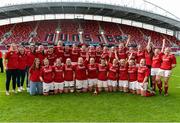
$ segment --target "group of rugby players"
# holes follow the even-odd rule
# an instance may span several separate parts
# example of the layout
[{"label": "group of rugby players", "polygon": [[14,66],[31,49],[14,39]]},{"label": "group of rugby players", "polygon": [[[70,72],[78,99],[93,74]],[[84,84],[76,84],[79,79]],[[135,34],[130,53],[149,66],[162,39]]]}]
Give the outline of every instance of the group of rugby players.
[{"label": "group of rugby players", "polygon": [[16,85],[18,88],[18,93],[24,90],[23,86],[24,84],[26,74],[27,76],[27,89],[31,95],[41,94],[46,95],[62,93],[77,92],[94,92],[94,94],[98,94],[102,91],[108,92],[117,91],[128,92],[134,94],[138,94],[142,96],[147,96],[148,87],[152,88],[150,90],[151,94],[155,94],[156,85],[157,86],[161,95],[162,91],[162,86],[163,86],[161,78],[163,78],[164,82],[164,95],[167,96],[168,94],[168,81],[171,74],[172,70],[176,65],[176,58],[171,52],[170,48],[165,47],[165,38],[163,41],[162,49],[156,49],[153,45],[150,37],[149,39],[146,48],[145,48],[140,45],[137,46],[137,48],[128,46],[130,39],[130,35],[125,43],[119,43],[118,47],[109,47],[103,46],[105,47],[97,46],[98,47],[82,45],[81,47],[75,45],[75,44],[71,47],[67,45],[63,46],[63,42],[61,41],[58,42],[57,46],[50,46],[46,49],[41,45],[36,48],[32,43],[28,49],[20,45],[12,44],[9,49],[6,53],[4,58],[4,62],[6,69],[6,95],[10,95],[9,88],[11,79],[12,77],[12,82],[13,92],[16,93]]}]

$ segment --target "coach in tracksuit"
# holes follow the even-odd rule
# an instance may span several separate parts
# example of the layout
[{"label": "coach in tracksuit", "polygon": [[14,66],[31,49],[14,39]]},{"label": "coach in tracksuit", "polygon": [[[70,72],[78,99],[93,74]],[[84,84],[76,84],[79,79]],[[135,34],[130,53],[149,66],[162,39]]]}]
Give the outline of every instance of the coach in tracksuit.
[{"label": "coach in tracksuit", "polygon": [[5,54],[5,58],[4,62],[6,69],[6,95],[9,95],[9,88],[11,79],[12,77],[12,80],[13,92],[16,93],[16,82],[17,74],[18,58],[17,48],[16,44],[11,44],[11,45],[8,52]]}]

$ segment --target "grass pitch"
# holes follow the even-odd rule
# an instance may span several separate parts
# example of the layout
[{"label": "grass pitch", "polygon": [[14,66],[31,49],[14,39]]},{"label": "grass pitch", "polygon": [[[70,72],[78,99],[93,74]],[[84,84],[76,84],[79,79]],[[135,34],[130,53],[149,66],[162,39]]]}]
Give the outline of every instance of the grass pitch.
[{"label": "grass pitch", "polygon": [[58,121],[65,122],[75,121],[78,122],[130,122],[144,122],[148,121],[157,122],[171,122],[180,121],[180,57],[177,57],[177,67],[173,71],[173,75],[170,80],[169,92],[169,96],[165,97],[157,94],[156,96],[152,97],[143,97],[136,95],[118,92],[112,93],[102,93],[97,96],[93,96],[89,93],[77,94],[66,94],[44,97],[46,96],[30,96],[27,92],[12,94],[9,96],[5,96],[5,74],[0,73],[0,122],[60,122]]}]

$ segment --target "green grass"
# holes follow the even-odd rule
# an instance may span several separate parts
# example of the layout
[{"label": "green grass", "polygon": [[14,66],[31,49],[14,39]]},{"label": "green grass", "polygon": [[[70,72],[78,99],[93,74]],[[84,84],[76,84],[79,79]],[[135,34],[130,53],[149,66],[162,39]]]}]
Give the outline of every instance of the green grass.
[{"label": "green grass", "polygon": [[[170,81],[169,96],[167,97],[157,95],[153,97],[145,97],[117,92],[115,93],[102,93],[97,96],[93,96],[89,93],[83,94],[67,94],[52,96],[44,97],[46,96],[31,96],[26,92],[15,94],[9,96],[5,96],[4,92],[0,92],[0,122],[4,121],[9,122],[16,122],[20,121],[25,122],[47,122],[70,121],[79,121],[83,122],[94,121],[112,121],[130,122],[137,121],[135,122],[156,121],[156,122],[163,121],[180,121],[180,88],[175,88],[180,86],[180,78],[173,76]],[[0,74],[0,91],[5,91],[5,74]],[[177,66],[172,73],[175,75],[179,75],[180,67],[180,57],[177,57]]]}]

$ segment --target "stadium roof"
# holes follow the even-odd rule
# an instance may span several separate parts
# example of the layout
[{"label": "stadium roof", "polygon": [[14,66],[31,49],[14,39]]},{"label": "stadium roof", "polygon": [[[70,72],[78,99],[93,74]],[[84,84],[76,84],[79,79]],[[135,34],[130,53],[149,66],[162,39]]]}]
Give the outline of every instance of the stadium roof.
[{"label": "stadium roof", "polygon": [[[5,6],[1,6],[0,9],[0,19],[4,19],[17,17],[34,15],[51,14],[82,14],[97,15],[104,16],[113,17],[131,20],[153,25],[175,31],[180,31],[180,22],[179,18],[157,6],[150,3],[145,4],[143,9],[133,7],[133,4],[135,5],[135,3],[128,4],[124,5],[105,3],[97,2],[89,0],[85,0],[84,2],[76,0],[72,0],[66,1],[68,0],[64,0],[58,1],[60,0],[52,1],[54,0],[45,2],[43,0],[41,2],[37,2],[16,4]],[[160,9],[164,12],[166,12],[166,15],[170,15],[171,16],[165,16],[165,15],[156,13],[152,11],[149,11],[145,10],[145,7],[149,8],[147,6],[152,5],[150,6],[156,7],[156,9]],[[150,8],[153,9],[152,7]]]}]

